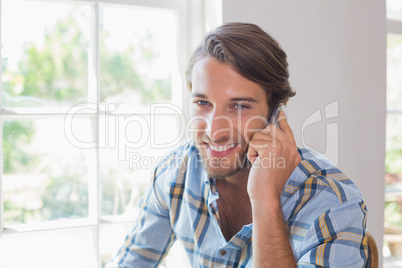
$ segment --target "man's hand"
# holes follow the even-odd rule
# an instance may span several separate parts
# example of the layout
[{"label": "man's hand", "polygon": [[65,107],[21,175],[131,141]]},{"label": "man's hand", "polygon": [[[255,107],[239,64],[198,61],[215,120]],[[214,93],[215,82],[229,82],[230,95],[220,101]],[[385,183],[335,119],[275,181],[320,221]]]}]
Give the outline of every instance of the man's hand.
[{"label": "man's hand", "polygon": [[248,157],[253,165],[249,174],[247,189],[251,201],[253,222],[253,267],[257,268],[268,267],[296,267],[296,262],[293,255],[283,218],[280,200],[281,192],[285,184],[294,170],[301,161],[301,157],[298,152],[293,134],[286,120],[283,110],[279,117],[279,123],[280,129],[273,125],[268,126],[260,132],[254,134],[249,144]]},{"label": "man's hand", "polygon": [[259,132],[255,132],[249,144],[248,154],[248,158],[253,165],[250,171],[248,182],[248,193],[251,201],[271,202],[274,199],[279,200],[283,188],[293,171],[302,160],[297,150],[296,144],[293,133],[288,124],[286,118],[285,114],[282,110],[278,120],[280,129],[273,124],[271,124]]}]

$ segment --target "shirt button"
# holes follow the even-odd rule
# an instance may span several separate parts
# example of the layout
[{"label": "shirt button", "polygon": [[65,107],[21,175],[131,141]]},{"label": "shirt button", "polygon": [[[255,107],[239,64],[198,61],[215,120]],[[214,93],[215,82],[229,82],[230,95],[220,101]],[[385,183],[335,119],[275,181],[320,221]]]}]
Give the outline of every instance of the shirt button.
[{"label": "shirt button", "polygon": [[226,253],[226,251],[224,250],[220,250],[219,254],[220,252],[220,255],[224,256]]}]

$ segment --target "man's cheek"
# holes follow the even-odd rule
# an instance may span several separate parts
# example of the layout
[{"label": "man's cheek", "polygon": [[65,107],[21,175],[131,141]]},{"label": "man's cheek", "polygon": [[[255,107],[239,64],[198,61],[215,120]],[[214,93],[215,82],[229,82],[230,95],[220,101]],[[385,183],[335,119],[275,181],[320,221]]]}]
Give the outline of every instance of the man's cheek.
[{"label": "man's cheek", "polygon": [[247,143],[249,143],[254,133],[259,132],[267,126],[268,121],[266,117],[258,115],[259,116],[253,116],[242,121],[242,123],[241,127],[243,136]]},{"label": "man's cheek", "polygon": [[247,145],[248,148],[248,145],[252,139],[252,138],[254,134],[255,133],[260,131],[260,129],[244,129],[243,133],[242,137],[243,135],[244,140]]},{"label": "man's cheek", "polygon": [[243,128],[243,135],[242,135],[247,144],[251,141],[254,134],[261,131],[261,130],[265,128],[265,126],[260,124],[256,125],[255,125]]},{"label": "man's cheek", "polygon": [[193,116],[188,120],[186,130],[186,137],[188,140],[192,139],[196,141],[202,138],[205,134],[207,125],[205,117],[199,116]]}]

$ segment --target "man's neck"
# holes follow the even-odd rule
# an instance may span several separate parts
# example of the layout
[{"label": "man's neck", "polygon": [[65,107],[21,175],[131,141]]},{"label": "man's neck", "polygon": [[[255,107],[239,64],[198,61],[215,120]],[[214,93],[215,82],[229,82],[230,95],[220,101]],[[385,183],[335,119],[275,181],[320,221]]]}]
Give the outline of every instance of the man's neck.
[{"label": "man's neck", "polygon": [[234,175],[223,180],[217,180],[216,183],[217,189],[219,193],[219,198],[217,202],[220,219],[220,226],[222,233],[228,242],[231,238],[242,229],[244,225],[252,223],[251,205],[247,190],[247,186],[249,171],[248,169],[244,169]]},{"label": "man's neck", "polygon": [[249,172],[250,170],[246,168],[245,168],[241,170],[232,175],[231,176],[224,179],[220,179],[216,181],[217,186],[218,190],[222,190],[226,192],[231,192],[232,194],[236,194],[241,196],[247,194],[247,185]]}]

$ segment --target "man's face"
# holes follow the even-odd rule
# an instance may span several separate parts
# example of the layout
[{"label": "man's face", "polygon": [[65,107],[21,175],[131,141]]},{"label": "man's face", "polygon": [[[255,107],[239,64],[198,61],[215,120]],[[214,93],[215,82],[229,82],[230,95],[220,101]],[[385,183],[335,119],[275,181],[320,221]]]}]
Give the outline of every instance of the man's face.
[{"label": "man's face", "polygon": [[192,76],[191,109],[194,122],[191,126],[195,133],[194,140],[202,158],[204,166],[210,176],[219,179],[225,178],[234,174],[243,168],[247,161],[246,156],[249,142],[253,134],[265,127],[269,110],[265,91],[257,84],[245,78],[236,72],[227,64],[221,63],[210,57],[206,56],[198,61],[193,67]]}]

